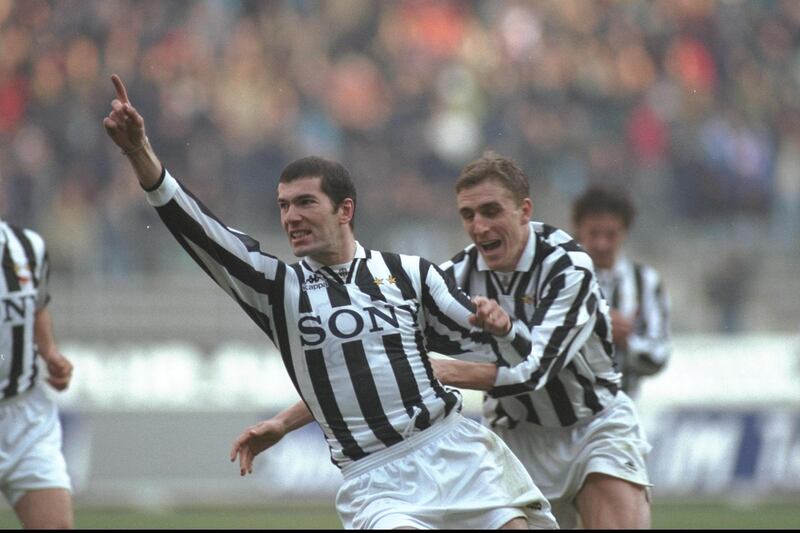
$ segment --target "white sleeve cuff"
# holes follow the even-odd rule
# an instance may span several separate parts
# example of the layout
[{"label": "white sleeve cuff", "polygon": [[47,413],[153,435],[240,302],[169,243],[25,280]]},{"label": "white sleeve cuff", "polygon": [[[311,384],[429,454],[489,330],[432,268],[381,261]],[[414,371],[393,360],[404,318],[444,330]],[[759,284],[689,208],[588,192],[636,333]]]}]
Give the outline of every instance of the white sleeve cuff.
[{"label": "white sleeve cuff", "polygon": [[165,174],[161,182],[154,190],[145,192],[147,200],[153,207],[160,207],[168,203],[174,197],[180,186],[176,179],[172,177],[170,173],[164,169]]}]

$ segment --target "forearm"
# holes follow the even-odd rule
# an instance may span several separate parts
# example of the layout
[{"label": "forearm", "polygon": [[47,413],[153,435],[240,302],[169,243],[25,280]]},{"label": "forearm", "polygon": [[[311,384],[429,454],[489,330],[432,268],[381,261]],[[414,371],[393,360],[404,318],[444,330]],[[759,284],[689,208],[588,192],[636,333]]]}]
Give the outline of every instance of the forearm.
[{"label": "forearm", "polygon": [[57,346],[53,334],[52,319],[48,308],[43,308],[35,313],[34,328],[34,339],[40,354],[45,360],[49,360],[53,355],[58,353]]},{"label": "forearm", "polygon": [[158,184],[162,174],[162,164],[156,155],[146,137],[143,142],[143,148],[128,153],[127,157],[142,187],[147,190],[152,190]]},{"label": "forearm", "polygon": [[304,401],[300,401],[277,414],[272,420],[282,425],[287,434],[314,421],[314,418]]},{"label": "forearm", "polygon": [[453,361],[440,361],[437,367],[437,376],[442,383],[460,388],[475,390],[487,391],[493,388],[497,375],[497,368],[494,364],[488,363],[476,363],[451,360]]}]

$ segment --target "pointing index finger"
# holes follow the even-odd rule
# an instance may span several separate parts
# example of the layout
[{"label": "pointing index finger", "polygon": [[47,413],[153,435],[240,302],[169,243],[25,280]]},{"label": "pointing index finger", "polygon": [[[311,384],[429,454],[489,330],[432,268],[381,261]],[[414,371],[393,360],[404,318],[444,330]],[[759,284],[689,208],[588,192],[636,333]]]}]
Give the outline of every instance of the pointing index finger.
[{"label": "pointing index finger", "polygon": [[128,96],[124,85],[119,77],[115,74],[110,77],[115,88],[117,94],[117,98],[124,104],[129,102]]}]

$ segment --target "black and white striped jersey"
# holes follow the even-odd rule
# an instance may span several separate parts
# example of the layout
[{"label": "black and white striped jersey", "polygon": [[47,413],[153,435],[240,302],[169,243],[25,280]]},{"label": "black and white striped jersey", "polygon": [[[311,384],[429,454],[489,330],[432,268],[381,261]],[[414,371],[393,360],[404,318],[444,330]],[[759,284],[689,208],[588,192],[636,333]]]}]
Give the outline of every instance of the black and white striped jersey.
[{"label": "black and white striped jersey", "polygon": [[148,193],[148,200],[185,250],[216,283],[229,294],[276,345],[294,386],[325,433],[333,463],[340,467],[403,441],[408,435],[428,428],[462,406],[459,393],[442,385],[435,379],[427,355],[428,333],[466,353],[498,351],[505,356],[528,354],[531,340],[526,327],[518,321],[506,337],[494,337],[470,327],[468,318],[475,306],[436,265],[420,258],[365,249],[359,244],[349,269],[330,268],[308,259],[290,265],[262,251],[254,239],[222,223],[165,170],[157,187]]},{"label": "black and white striped jersey", "polygon": [[649,266],[635,262],[625,257],[620,257],[611,269],[597,269],[597,276],[602,290],[612,309],[616,309],[624,316],[634,321],[634,329],[628,340],[628,346],[615,345],[615,357],[618,367],[622,372],[622,388],[631,398],[639,395],[641,377],[654,374],[663,368],[671,354],[671,346],[669,320],[669,301],[660,276],[656,270]]},{"label": "black and white striped jersey", "polygon": [[[524,322],[529,327],[533,344],[531,353],[521,362],[497,358],[498,376],[494,387],[485,397],[483,408],[486,423],[514,428],[522,421],[549,427],[565,427],[599,412],[612,402],[619,389],[620,375],[614,365],[608,306],[601,294],[590,257],[566,232],[539,222],[530,222],[530,236],[514,273],[501,273],[490,270],[473,243],[441,266],[466,293],[494,298],[512,316]],[[447,352],[434,345],[431,350]]]},{"label": "black and white striped jersey", "polygon": [[34,342],[34,326],[36,312],[46,306],[49,300],[48,285],[48,264],[44,241],[37,233],[0,221],[0,252],[2,256],[2,279],[0,283],[0,295],[2,299],[0,331],[0,399],[8,399],[28,390],[35,385],[37,374],[36,356],[37,352]]}]

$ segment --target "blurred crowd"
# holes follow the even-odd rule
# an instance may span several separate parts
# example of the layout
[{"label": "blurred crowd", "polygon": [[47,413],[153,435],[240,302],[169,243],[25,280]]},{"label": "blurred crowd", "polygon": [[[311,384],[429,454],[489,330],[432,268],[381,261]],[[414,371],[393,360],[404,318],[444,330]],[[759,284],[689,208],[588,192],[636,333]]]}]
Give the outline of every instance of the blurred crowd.
[{"label": "blurred crowd", "polygon": [[742,218],[763,221],[771,238],[795,246],[800,225],[800,2],[793,0],[520,1],[352,0],[0,0],[0,213],[5,219],[40,230],[48,239],[54,267],[64,275],[92,272],[119,274],[174,269],[167,257],[180,255],[161,231],[155,246],[147,229],[154,219],[124,159],[105,137],[101,122],[114,95],[109,75],[119,73],[147,124],[149,138],[168,167],[221,216],[254,233],[277,223],[274,196],[278,173],[290,160],[312,153],[341,160],[359,183],[358,229],[397,224],[409,218],[435,224],[454,221],[452,186],[462,165],[489,147],[515,158],[532,178],[532,195],[561,202],[562,210],[589,182],[623,183],[655,224],[677,217],[704,225]]}]

